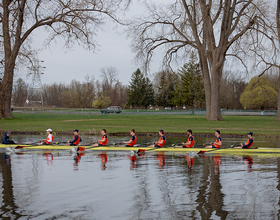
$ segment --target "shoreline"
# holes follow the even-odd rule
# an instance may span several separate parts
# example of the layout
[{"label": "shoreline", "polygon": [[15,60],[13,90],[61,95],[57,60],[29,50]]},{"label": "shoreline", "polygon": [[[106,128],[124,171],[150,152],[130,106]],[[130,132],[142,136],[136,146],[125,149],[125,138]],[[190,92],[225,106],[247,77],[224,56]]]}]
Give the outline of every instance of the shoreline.
[{"label": "shoreline", "polygon": [[[9,130],[12,134],[23,135],[45,135],[45,132],[35,131],[27,131],[13,130]],[[240,138],[247,137],[247,135],[237,134],[232,133],[232,134],[225,133],[221,133],[222,138],[223,137],[234,138]],[[158,136],[158,132],[136,132],[137,136]],[[166,132],[165,135],[171,137],[187,137],[187,133],[170,133]],[[107,134],[111,136],[130,136],[129,132],[126,133],[122,132],[108,132]],[[73,135],[73,131],[57,131],[52,133],[55,135]],[[210,133],[193,133],[194,136],[203,137],[215,137],[215,135]],[[265,138],[280,138],[280,135],[254,135],[254,137]],[[90,135],[94,136],[98,136],[100,132],[87,132],[81,131],[80,134],[83,135],[90,136]],[[0,134],[3,136],[5,132],[5,131],[0,130]]]}]

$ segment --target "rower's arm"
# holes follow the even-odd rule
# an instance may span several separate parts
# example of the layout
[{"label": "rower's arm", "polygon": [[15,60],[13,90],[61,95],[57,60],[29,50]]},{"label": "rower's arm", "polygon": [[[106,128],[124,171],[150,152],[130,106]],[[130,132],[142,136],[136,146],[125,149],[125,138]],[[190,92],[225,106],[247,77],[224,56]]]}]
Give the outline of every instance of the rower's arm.
[{"label": "rower's arm", "polygon": [[161,138],[160,141],[156,142],[159,144],[163,144],[164,140],[164,139]]},{"label": "rower's arm", "polygon": [[73,141],[69,141],[69,143],[73,143],[78,139],[78,135],[76,135]]},{"label": "rower's arm", "polygon": [[218,142],[214,142],[214,144],[220,145],[221,147],[222,143],[220,139]]},{"label": "rower's arm", "polygon": [[102,139],[98,142],[101,143],[102,143],[106,141],[106,138],[102,137]]}]

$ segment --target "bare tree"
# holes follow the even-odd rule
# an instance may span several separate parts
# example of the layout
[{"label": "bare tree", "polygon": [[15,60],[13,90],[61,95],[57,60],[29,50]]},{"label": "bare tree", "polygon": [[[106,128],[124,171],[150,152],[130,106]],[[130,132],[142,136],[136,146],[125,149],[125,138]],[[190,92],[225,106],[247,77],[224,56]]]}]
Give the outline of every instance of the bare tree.
[{"label": "bare tree", "polygon": [[207,111],[206,118],[210,120],[221,120],[220,103],[220,82],[225,61],[227,56],[234,56],[244,65],[243,61],[239,56],[239,51],[235,50],[234,46],[243,42],[249,47],[257,46],[258,42],[256,35],[261,36],[261,39],[268,37],[264,29],[267,18],[269,3],[250,0],[229,0],[225,1],[221,0],[212,1],[198,0],[180,0],[166,6],[155,5],[146,3],[148,16],[143,16],[133,21],[129,30],[129,34],[133,39],[133,50],[137,53],[136,59],[145,59],[145,64],[149,64],[156,49],[166,45],[166,52],[164,58],[164,62],[168,64],[177,56],[187,56],[189,51],[193,48],[197,51],[204,81],[206,100],[206,107]]},{"label": "bare tree", "polygon": [[0,75],[0,116],[3,118],[7,117],[12,118],[11,105],[11,100],[13,83],[14,71],[18,56],[23,53],[23,48],[28,48],[28,44],[32,34],[37,28],[44,27],[50,34],[47,43],[49,43],[58,36],[63,38],[67,47],[77,43],[83,44],[87,49],[96,49],[96,43],[93,37],[104,22],[105,17],[109,17],[115,21],[119,21],[116,15],[116,11],[121,8],[123,2],[125,7],[125,3],[129,3],[129,0],[98,0],[84,1],[70,0],[66,1],[60,0],[23,0],[19,1],[15,0],[3,0],[0,4],[0,23],[1,27],[0,42],[0,49],[1,53],[0,64],[3,71]]}]

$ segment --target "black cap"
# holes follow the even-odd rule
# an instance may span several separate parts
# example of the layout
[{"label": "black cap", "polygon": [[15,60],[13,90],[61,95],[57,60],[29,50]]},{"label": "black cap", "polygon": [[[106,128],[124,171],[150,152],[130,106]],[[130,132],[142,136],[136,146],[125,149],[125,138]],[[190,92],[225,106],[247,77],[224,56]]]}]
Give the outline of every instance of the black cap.
[{"label": "black cap", "polygon": [[80,131],[78,129],[74,129],[76,130],[73,130],[74,133],[75,131],[78,132]]},{"label": "black cap", "polygon": [[164,134],[164,130],[159,130],[160,132]]},{"label": "black cap", "polygon": [[252,136],[253,134],[253,132],[248,132],[247,134]]}]

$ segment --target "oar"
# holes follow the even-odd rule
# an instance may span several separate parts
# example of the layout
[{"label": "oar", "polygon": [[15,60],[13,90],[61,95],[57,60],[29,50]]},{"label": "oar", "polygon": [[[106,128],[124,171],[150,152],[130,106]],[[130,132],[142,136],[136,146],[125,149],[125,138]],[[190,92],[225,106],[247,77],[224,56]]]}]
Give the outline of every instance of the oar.
[{"label": "oar", "polygon": [[112,145],[123,145],[125,143],[112,143]]},{"label": "oar", "polygon": [[206,151],[207,150],[204,151],[202,150],[197,153],[198,155],[211,152],[222,149],[231,148],[235,146],[236,145],[230,145],[230,146],[222,148],[216,148],[212,150]]},{"label": "oar", "polygon": [[16,150],[21,149],[27,147],[34,147],[39,145],[31,145],[25,146],[27,145],[21,146],[19,145],[17,146],[14,148],[13,148],[10,146],[6,148],[6,151],[9,152],[14,152]]},{"label": "oar", "polygon": [[[90,145],[82,145],[84,146],[72,146],[74,147],[70,150],[73,152],[77,152],[77,151],[76,147],[78,147],[82,150],[79,151],[84,151],[85,150],[97,148],[107,146],[105,147],[110,147],[107,145],[98,146],[94,146],[87,148],[83,147],[86,146],[92,146]],[[115,145],[113,144],[115,143],[111,144],[109,145]]]},{"label": "oar", "polygon": [[144,153],[158,149],[166,148],[173,147],[172,145],[167,145],[169,146],[158,147],[154,147],[150,149],[146,150],[142,150],[140,149],[136,152],[138,155]]},{"label": "oar", "polygon": [[[196,147],[210,145],[206,143],[202,144],[199,144],[195,145],[194,144],[192,148],[195,148]],[[179,146],[184,144],[180,143],[177,143],[179,144],[172,144],[173,147]]]},{"label": "oar", "polygon": [[35,147],[39,145],[37,144],[38,145],[33,144],[31,145],[18,145],[14,148],[17,149],[21,149],[27,147]]},{"label": "oar", "polygon": [[59,144],[64,144],[68,143],[68,141],[64,141],[62,142],[57,142],[53,143],[58,145]]}]

